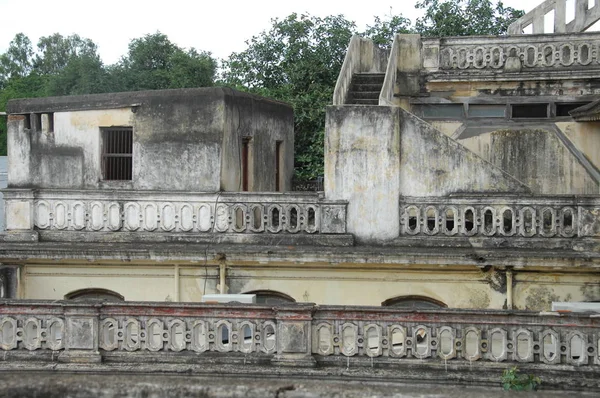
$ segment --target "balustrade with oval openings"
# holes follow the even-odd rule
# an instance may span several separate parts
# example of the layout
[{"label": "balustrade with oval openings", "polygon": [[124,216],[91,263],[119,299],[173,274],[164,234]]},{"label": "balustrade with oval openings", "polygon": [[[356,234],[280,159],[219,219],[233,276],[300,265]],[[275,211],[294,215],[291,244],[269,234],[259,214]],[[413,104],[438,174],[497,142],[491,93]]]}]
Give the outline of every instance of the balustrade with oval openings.
[{"label": "balustrade with oval openings", "polygon": [[276,341],[275,324],[271,321],[237,320],[204,320],[181,318],[166,319],[152,318],[146,320],[131,318],[118,319],[114,318],[107,318],[100,321],[99,326],[99,347],[106,351],[122,350],[129,351],[170,351],[177,352],[187,350],[201,353],[207,351],[229,352],[234,351],[248,354],[258,352],[273,354],[276,349]]},{"label": "balustrade with oval openings", "polygon": [[385,357],[403,359],[437,360],[448,361],[531,362],[551,364],[571,364],[580,366],[600,364],[595,358],[598,342],[592,338],[593,333],[571,332],[564,331],[560,333],[552,329],[537,328],[535,331],[523,328],[516,329],[499,326],[466,325],[462,326],[428,325],[404,325],[388,322],[340,321],[320,321],[313,324],[313,353],[322,356],[340,355],[350,357],[356,356],[370,358]]},{"label": "balustrade with oval openings", "polygon": [[600,47],[597,40],[588,39],[588,41],[564,42],[555,41],[550,43],[545,42],[526,44],[505,44],[501,41],[484,46],[463,44],[445,44],[440,49],[440,66],[441,70],[492,69],[498,69],[504,66],[508,58],[519,58],[525,68],[566,68],[574,66],[583,66],[588,65],[594,61],[600,62]]},{"label": "balustrade with oval openings", "polygon": [[42,349],[57,351],[64,348],[64,339],[65,327],[63,319],[54,317],[25,317],[21,318],[7,317],[0,317],[0,349],[7,351],[22,348],[31,351]]},{"label": "balustrade with oval openings", "polygon": [[245,203],[227,202],[222,199],[204,203],[195,201],[181,202],[135,200],[119,202],[112,200],[91,200],[86,202],[78,200],[62,199],[42,199],[34,201],[34,227],[41,230],[89,231],[96,232],[102,231],[199,233],[283,233],[290,234],[303,233],[312,234],[319,233],[321,226],[321,205],[317,203],[251,202]]},{"label": "balustrade with oval openings", "polygon": [[548,238],[553,237],[571,238],[578,234],[577,211],[575,207],[568,206],[562,207],[518,205],[468,205],[460,203],[452,203],[451,198],[448,204],[416,204],[412,203],[401,204],[400,220],[401,228],[401,235],[460,236],[544,237]]}]

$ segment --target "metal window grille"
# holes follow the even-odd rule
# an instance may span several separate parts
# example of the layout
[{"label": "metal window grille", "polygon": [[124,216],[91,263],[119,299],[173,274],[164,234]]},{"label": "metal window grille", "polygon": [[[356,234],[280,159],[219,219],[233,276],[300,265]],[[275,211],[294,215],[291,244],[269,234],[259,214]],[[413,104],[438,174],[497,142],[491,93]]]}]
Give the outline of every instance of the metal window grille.
[{"label": "metal window grille", "polygon": [[133,135],[131,127],[116,127],[114,128],[104,128],[101,130],[102,134],[102,158],[103,180],[132,180],[132,153]]}]

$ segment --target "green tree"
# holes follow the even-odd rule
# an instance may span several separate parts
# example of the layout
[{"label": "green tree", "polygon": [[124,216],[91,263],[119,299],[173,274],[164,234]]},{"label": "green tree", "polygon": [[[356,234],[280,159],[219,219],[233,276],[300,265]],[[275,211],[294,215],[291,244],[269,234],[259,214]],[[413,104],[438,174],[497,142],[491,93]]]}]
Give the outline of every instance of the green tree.
[{"label": "green tree", "polygon": [[375,16],[373,25],[368,25],[365,31],[360,36],[371,39],[374,43],[383,48],[390,48],[394,37],[396,34],[411,33],[411,21],[401,15],[393,15],[390,17],[385,19]]},{"label": "green tree", "polygon": [[0,55],[0,82],[6,83],[7,80],[11,78],[25,77],[30,73],[32,68],[33,54],[32,44],[29,38],[22,33],[18,33],[10,43],[6,53]]},{"label": "green tree", "polygon": [[232,54],[223,64],[223,83],[241,89],[287,102],[293,106],[295,113],[295,168],[297,177],[308,179],[323,173],[323,136],[325,117],[325,107],[330,104],[338,74],[341,68],[348,43],[355,29],[355,24],[340,15],[321,18],[308,15],[292,14],[283,20],[273,19],[271,28],[250,39],[247,43],[248,47],[245,51]]},{"label": "green tree", "polygon": [[35,58],[34,67],[40,74],[47,75],[56,74],[63,70],[72,58],[80,57],[99,58],[97,54],[97,46],[92,40],[75,35],[64,37],[57,33],[50,36],[41,37],[38,43],[38,52]]},{"label": "green tree", "polygon": [[487,35],[501,35],[506,33],[510,24],[516,19],[524,15],[523,11],[504,6],[502,1],[482,0],[422,0],[416,3],[416,8],[426,10],[424,16],[416,20],[415,31],[425,36],[441,37],[446,36]]},{"label": "green tree", "polygon": [[207,52],[200,52],[193,48],[187,51],[179,47],[170,41],[166,35],[159,32],[130,41],[128,54],[116,65],[109,69],[113,82],[113,86],[119,88],[115,91],[200,87],[213,85],[217,66],[216,60]]}]

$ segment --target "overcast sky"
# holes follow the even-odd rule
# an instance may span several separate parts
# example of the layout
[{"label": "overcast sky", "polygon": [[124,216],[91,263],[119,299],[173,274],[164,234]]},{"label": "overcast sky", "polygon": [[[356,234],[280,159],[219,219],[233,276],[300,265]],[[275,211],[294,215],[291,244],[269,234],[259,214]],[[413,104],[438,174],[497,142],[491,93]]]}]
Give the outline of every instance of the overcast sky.
[{"label": "overcast sky", "polygon": [[[414,7],[416,0],[300,0],[296,1],[284,0],[212,0],[208,1],[162,0],[107,0],[97,1],[73,0],[0,0],[0,53],[4,52],[16,33],[23,32],[30,38],[35,48],[38,38],[58,32],[64,35],[76,34],[92,39],[99,47],[99,53],[106,64],[114,63],[127,52],[127,46],[131,39],[159,31],[167,35],[171,41],[185,48],[194,47],[200,50],[210,51],[216,58],[226,58],[233,52],[245,50],[245,41],[269,27],[271,18],[282,18],[293,12],[324,16],[342,13],[347,19],[355,21],[360,29],[373,22],[373,17],[401,13],[412,20],[420,15]],[[505,5],[529,11],[543,0],[503,0]]]}]

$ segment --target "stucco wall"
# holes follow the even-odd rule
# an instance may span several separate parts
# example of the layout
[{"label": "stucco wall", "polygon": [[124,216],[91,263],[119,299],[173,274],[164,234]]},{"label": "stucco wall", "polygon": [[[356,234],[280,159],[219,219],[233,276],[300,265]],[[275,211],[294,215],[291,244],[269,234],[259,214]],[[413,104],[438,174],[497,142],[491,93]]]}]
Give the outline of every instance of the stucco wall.
[{"label": "stucco wall", "polygon": [[[92,189],[96,188],[209,192],[224,190],[241,191],[241,176],[242,138],[251,138],[252,156],[249,165],[252,184],[250,190],[275,191],[276,141],[283,142],[280,157],[280,190],[290,189],[293,172],[293,111],[288,105],[228,89],[206,89],[167,90],[133,93],[123,93],[10,101],[9,106],[9,151],[11,158],[9,187]],[[101,127],[133,126],[133,181],[103,181],[101,169]],[[52,132],[44,124],[26,129],[25,114],[33,120],[40,114],[54,116],[54,127]]]},{"label": "stucco wall", "polygon": [[598,184],[569,150],[559,139],[553,131],[536,130],[512,131],[504,130],[480,135],[459,141],[465,146],[492,163],[505,170],[531,187],[534,192],[542,194],[598,194]]},{"label": "stucco wall", "polygon": [[[7,188],[7,182],[8,174],[7,176],[8,164],[8,160],[6,156],[0,156],[0,189]],[[5,227],[5,221],[4,223],[5,217],[4,206],[3,195],[0,191],[0,231],[3,231]]]},{"label": "stucco wall", "polygon": [[[288,263],[270,264],[248,264],[227,265],[226,274],[226,288],[228,293],[242,293],[258,290],[271,290],[289,295],[297,301],[337,305],[380,305],[387,299],[402,296],[421,296],[440,301],[452,308],[479,308],[502,309],[506,304],[507,295],[506,281],[503,272],[492,269],[484,270],[471,266],[444,268],[418,265],[370,264],[321,264],[309,263],[298,265]],[[199,264],[174,265],[165,263],[131,264],[33,264],[24,266],[22,273],[22,299],[63,299],[67,293],[86,288],[105,288],[123,295],[126,300],[199,302],[204,293],[210,294],[219,293],[219,266],[210,261],[206,266]],[[600,277],[592,271],[583,269],[576,272],[544,272],[523,270],[514,271],[513,294],[514,309],[549,311],[552,301],[600,301]]]}]

